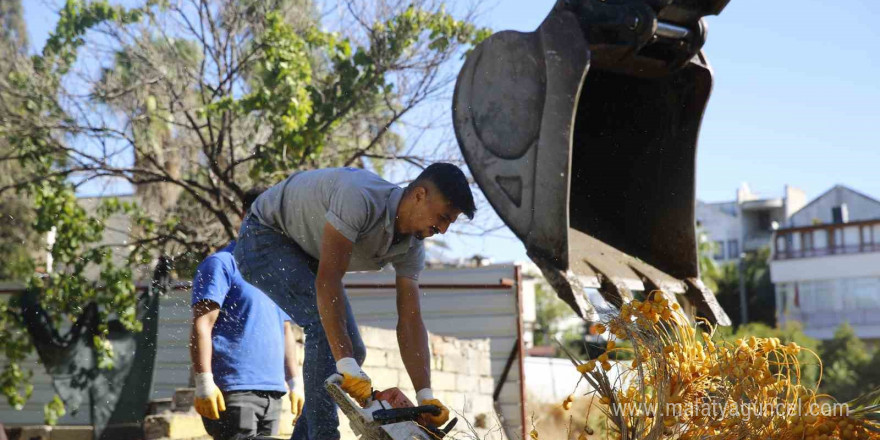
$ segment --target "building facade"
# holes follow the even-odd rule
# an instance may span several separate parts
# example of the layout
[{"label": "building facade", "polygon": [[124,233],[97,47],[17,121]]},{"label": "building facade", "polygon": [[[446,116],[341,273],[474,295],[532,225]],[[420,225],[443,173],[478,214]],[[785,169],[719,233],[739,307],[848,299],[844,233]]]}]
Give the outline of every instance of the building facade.
[{"label": "building facade", "polygon": [[786,224],[792,214],[804,207],[806,200],[805,192],[795,187],[786,184],[782,198],[763,198],[752,191],[745,182],[737,191],[736,199],[732,201],[709,203],[697,201],[696,210],[697,226],[702,234],[701,239],[712,242],[714,251],[713,257],[717,262],[724,263],[738,260],[742,252],[753,252],[770,245],[774,226]]},{"label": "building facade", "polygon": [[806,335],[822,340],[830,339],[841,324],[848,322],[860,338],[868,340],[880,340],[880,201],[846,187],[838,185],[818,197],[791,216],[785,227],[775,231],[770,265],[771,279],[775,285],[778,322],[797,321],[802,322]]}]

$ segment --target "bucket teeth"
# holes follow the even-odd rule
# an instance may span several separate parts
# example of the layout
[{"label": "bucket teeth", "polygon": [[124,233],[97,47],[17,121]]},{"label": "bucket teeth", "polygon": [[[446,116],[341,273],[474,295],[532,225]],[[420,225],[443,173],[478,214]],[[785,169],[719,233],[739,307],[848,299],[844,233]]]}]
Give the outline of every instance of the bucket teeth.
[{"label": "bucket teeth", "polygon": [[731,320],[718,302],[713,292],[705,286],[703,282],[696,278],[690,278],[685,280],[688,287],[686,294],[689,301],[693,304],[696,309],[697,315],[702,316],[710,320],[714,324],[724,326],[728,326],[732,325]]},{"label": "bucket teeth", "polygon": [[622,279],[607,276],[591,265],[598,276],[600,286],[598,290],[606,302],[619,309],[623,304],[633,301],[633,296],[632,292],[627,286],[627,282]]},{"label": "bucket teeth", "polygon": [[582,319],[589,321],[600,321],[600,316],[598,310],[590,301],[587,295],[587,288],[598,288],[598,279],[584,274],[577,274],[570,270],[562,270],[542,257],[535,255],[529,255],[542,272],[546,280],[556,292],[558,297],[568,304]]},{"label": "bucket teeth", "polygon": [[710,290],[698,279],[679,280],[640,260],[626,254],[590,236],[571,229],[570,234],[572,250],[578,257],[567,271],[559,270],[552,262],[535,255],[530,255],[561,299],[571,306],[582,318],[592,321],[600,320],[600,311],[588,298],[586,289],[597,289],[607,303],[617,308],[633,300],[633,291],[642,291],[646,293],[656,290],[662,291],[668,300],[678,302],[683,310],[693,312],[715,324],[725,326],[730,325],[730,320]]}]

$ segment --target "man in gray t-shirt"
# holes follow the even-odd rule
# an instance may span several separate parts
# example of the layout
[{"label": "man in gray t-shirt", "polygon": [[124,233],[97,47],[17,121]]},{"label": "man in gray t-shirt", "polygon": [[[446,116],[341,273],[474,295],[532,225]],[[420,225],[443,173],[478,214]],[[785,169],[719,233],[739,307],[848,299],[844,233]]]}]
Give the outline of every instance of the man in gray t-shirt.
[{"label": "man in gray t-shirt", "polygon": [[[405,237],[401,233],[399,242],[393,243],[396,213],[405,190],[366,170],[351,168],[331,168],[298,173],[271,188],[253,204],[252,212],[259,222],[280,232],[292,239],[308,254],[321,261],[321,247],[326,222],[354,245],[347,271],[381,270],[387,263],[392,263],[397,275],[415,279],[424,266],[424,245],[414,234]],[[414,231],[425,234],[429,231]]]},{"label": "man in gray t-shirt", "polygon": [[390,263],[396,272],[398,324],[397,331],[402,360],[416,390],[419,405],[432,404],[444,409],[440,416],[426,416],[425,422],[437,426],[446,422],[450,413],[433,395],[430,384],[430,357],[426,330],[420,314],[418,275],[424,266],[425,252],[422,240],[437,233],[444,233],[461,213],[472,219],[475,211],[473,197],[464,174],[453,164],[437,163],[428,167],[405,190],[365,170],[349,168],[324,169],[295,173],[262,194],[254,203],[242,226],[235,256],[243,277],[268,295],[304,330],[306,351],[303,372],[306,392],[304,409],[293,434],[294,439],[339,439],[337,418],[334,403],[323,387],[324,380],[337,373],[343,377],[341,388],[361,403],[371,395],[372,383],[361,367],[366,354],[341,279],[347,271],[379,270]]}]

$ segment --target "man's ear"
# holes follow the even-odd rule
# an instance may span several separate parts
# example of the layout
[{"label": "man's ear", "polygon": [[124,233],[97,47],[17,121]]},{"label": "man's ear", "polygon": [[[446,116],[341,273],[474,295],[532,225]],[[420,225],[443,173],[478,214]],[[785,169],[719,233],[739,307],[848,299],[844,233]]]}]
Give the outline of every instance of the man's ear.
[{"label": "man's ear", "polygon": [[425,187],[421,186],[416,186],[413,190],[413,194],[416,200],[420,202],[424,201],[427,197],[427,190]]}]

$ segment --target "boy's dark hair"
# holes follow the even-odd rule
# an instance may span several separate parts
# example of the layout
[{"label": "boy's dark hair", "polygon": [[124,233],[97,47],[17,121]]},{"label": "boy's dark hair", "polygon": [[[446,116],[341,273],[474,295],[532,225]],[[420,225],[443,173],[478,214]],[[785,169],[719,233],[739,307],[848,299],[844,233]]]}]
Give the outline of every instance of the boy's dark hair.
[{"label": "boy's dark hair", "polygon": [[252,205],[260,195],[269,188],[265,186],[255,186],[246,191],[243,196],[242,201],[242,207],[245,213],[248,213]]},{"label": "boy's dark hair", "polygon": [[431,182],[448,201],[456,208],[472,220],[476,210],[475,204],[471,190],[466,177],[462,171],[455,165],[448,163],[434,163],[426,168],[409,186],[414,187],[424,182]]}]

